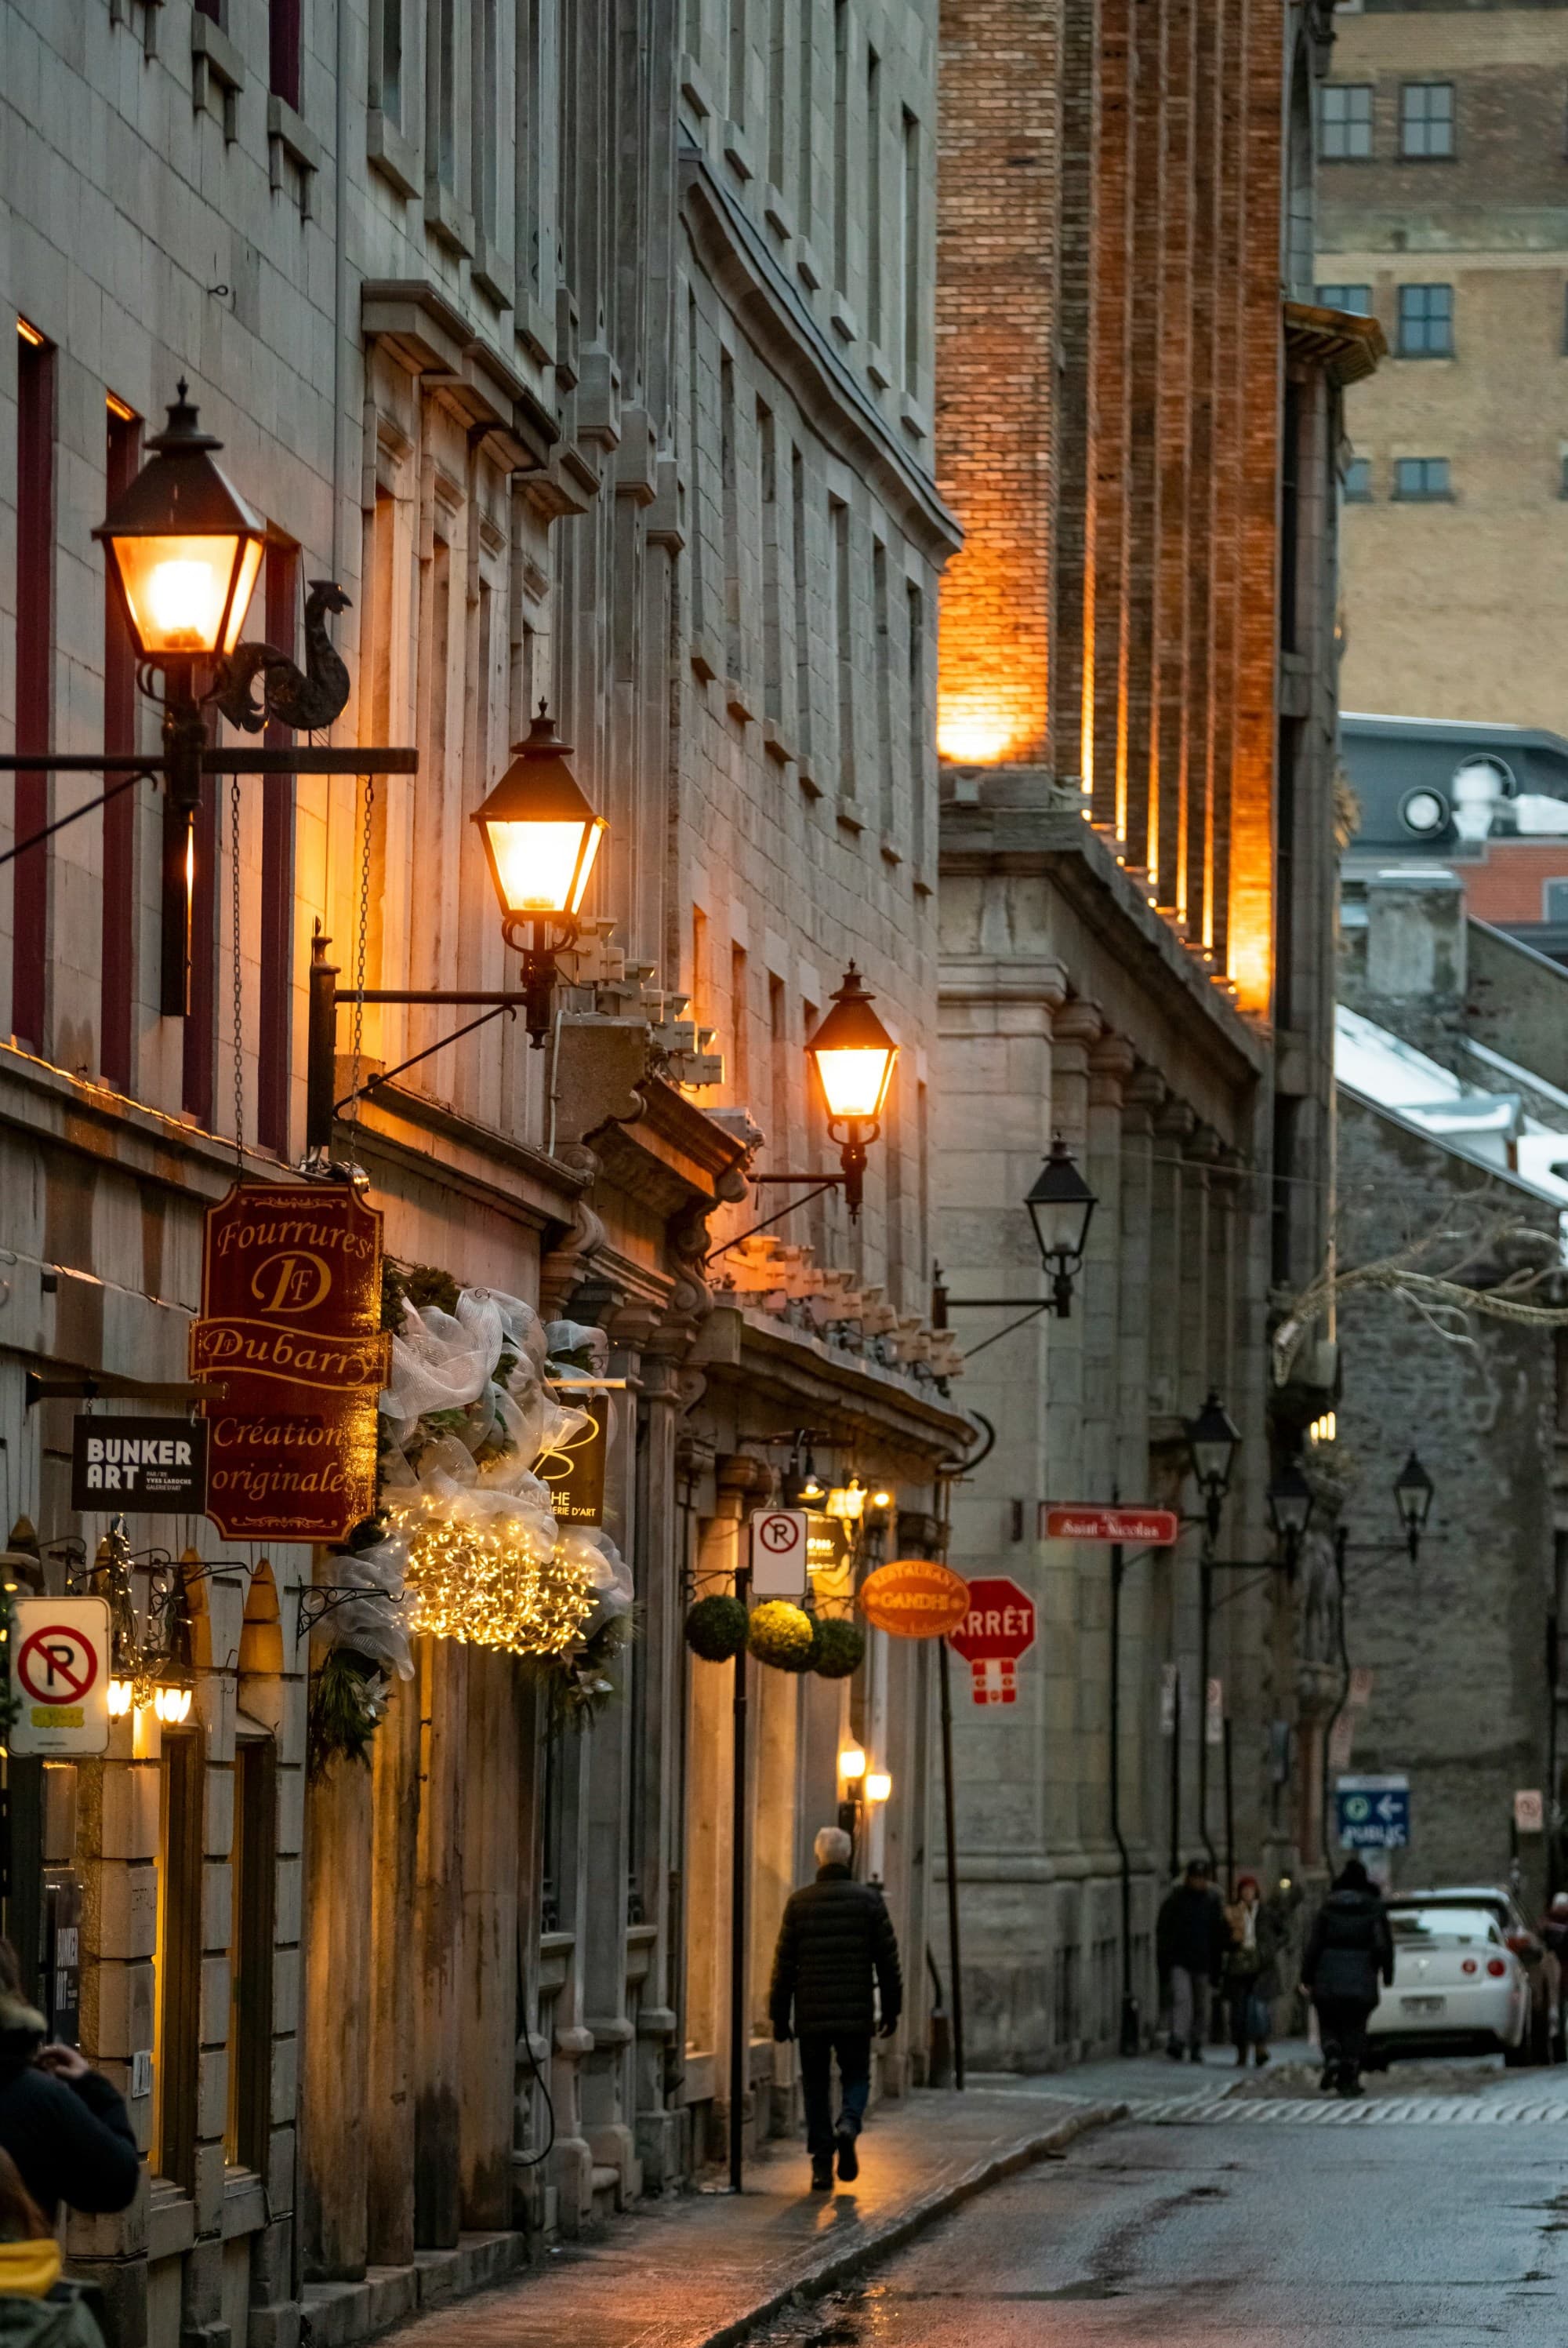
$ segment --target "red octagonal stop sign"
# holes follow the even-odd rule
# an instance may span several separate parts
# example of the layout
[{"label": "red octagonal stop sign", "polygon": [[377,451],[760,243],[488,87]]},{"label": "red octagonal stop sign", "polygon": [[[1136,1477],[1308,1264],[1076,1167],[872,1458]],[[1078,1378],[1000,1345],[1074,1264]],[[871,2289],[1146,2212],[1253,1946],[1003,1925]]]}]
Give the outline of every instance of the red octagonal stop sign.
[{"label": "red octagonal stop sign", "polygon": [[1030,1597],[1009,1577],[976,1578],[969,1581],[970,1609],[963,1622],[949,1637],[953,1649],[972,1665],[974,1700],[979,1704],[1016,1702],[1016,1668],[1019,1658],[1033,1644],[1036,1632],[1036,1611]]}]

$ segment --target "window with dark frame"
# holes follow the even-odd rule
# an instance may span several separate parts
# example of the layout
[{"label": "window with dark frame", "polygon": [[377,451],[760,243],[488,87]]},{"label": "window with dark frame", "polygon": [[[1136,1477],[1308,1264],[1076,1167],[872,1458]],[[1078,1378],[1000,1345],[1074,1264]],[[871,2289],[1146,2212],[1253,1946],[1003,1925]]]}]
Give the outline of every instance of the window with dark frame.
[{"label": "window with dark frame", "polygon": [[[131,1089],[138,900],[135,856],[139,788],[135,783],[108,801],[104,809],[101,916],[99,1070],[107,1081],[124,1094]],[[128,752],[136,749],[137,705],[134,647],[120,603],[105,578],[103,738],[105,752]],[[139,468],[142,420],[111,392],[107,396],[106,488],[110,504],[128,488]],[[109,786],[119,778],[106,775]]]},{"label": "window with dark frame", "polygon": [[1450,460],[1446,458],[1399,458],[1394,464],[1393,496],[1399,501],[1441,501],[1451,499]]},{"label": "window with dark frame", "polygon": [[276,1749],[272,1736],[240,1731],[235,1746],[230,1962],[229,2098],[224,2149],[229,2162],[265,2176],[270,2141],[275,1904]]},{"label": "window with dark frame", "polygon": [[152,2169],[190,2193],[194,2188],[200,2031],[203,1842],[204,1740],[200,1731],[166,1731],[162,1742],[157,1953]]},{"label": "window with dark frame", "polygon": [[1454,154],[1454,85],[1450,82],[1405,83],[1400,89],[1400,157],[1405,160],[1451,160]]},{"label": "window with dark frame", "polygon": [[1368,284],[1321,283],[1315,287],[1315,299],[1319,305],[1355,314],[1372,315],[1371,288]]},{"label": "window with dark frame", "polygon": [[1561,498],[1568,499],[1568,449],[1564,449],[1560,453],[1559,463],[1559,487],[1558,493]]},{"label": "window with dark frame", "polygon": [[1397,355],[1403,357],[1427,357],[1453,355],[1453,287],[1448,284],[1417,283],[1399,287]]},{"label": "window with dark frame", "polygon": [[[52,745],[55,598],[54,566],[56,350],[46,337],[26,319],[17,317],[16,446],[15,450],[15,747],[46,753]],[[42,1055],[46,1041],[51,854],[45,841],[13,859],[12,1030],[18,1041]],[[15,839],[28,839],[49,822],[51,792],[46,772],[17,772],[12,798]]]},{"label": "window with dark frame", "polygon": [[1345,467],[1342,484],[1342,495],[1346,502],[1371,501],[1371,461],[1363,456],[1349,458]]},{"label": "window with dark frame", "polygon": [[[261,832],[260,994],[257,1040],[257,1138],[261,1145],[287,1159],[289,1152],[289,1111],[294,965],[293,932],[295,779],[292,775],[264,777],[261,793]],[[286,541],[270,539],[265,553],[264,587],[267,642],[294,657],[297,648],[299,549]],[[272,724],[264,730],[267,747],[287,747],[294,738],[290,728]]]},{"label": "window with dark frame", "polygon": [[303,0],[269,0],[270,64],[270,90],[297,114],[301,112],[302,88]]},{"label": "window with dark frame", "polygon": [[1320,91],[1319,156],[1323,160],[1368,160],[1372,156],[1373,87],[1368,84],[1327,84]]}]

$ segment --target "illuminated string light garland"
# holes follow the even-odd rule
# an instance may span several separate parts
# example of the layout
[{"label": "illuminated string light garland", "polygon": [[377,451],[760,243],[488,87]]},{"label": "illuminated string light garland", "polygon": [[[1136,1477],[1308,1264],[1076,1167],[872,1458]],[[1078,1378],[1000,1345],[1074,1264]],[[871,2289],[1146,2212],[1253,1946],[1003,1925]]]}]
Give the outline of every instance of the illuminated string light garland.
[{"label": "illuminated string light garland", "polygon": [[551,1543],[519,1516],[497,1516],[489,1521],[464,1514],[411,1524],[405,1584],[418,1598],[413,1631],[526,1655],[562,1655],[576,1643],[599,1596],[586,1559],[570,1556],[560,1542]]}]

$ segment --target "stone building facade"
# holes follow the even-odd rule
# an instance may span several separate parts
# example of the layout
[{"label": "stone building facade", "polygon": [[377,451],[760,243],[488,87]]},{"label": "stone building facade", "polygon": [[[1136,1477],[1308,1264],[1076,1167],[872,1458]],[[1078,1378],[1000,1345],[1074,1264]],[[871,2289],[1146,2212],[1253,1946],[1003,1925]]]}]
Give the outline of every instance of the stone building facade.
[{"label": "stone building facade", "polygon": [[[318,923],[341,987],[498,989],[509,972],[469,817],[543,695],[610,829],[548,1049],[501,1019],[380,1086],[339,1123],[334,1148],[365,1171],[392,1254],[600,1330],[621,1397],[607,1519],[633,1572],[640,1623],[615,1704],[582,1734],[550,1730],[533,1684],[497,1654],[429,1639],[374,1740],[373,1766],[307,1777],[304,1727],[313,1655],[300,1597],[333,1563],[299,1544],[256,1554],[195,1522],[141,1519],[133,1538],[194,1554],[196,1704],[183,1732],[137,1710],[101,1761],[36,1775],[34,1849],[84,1883],[83,2044],[132,2095],[148,2178],[126,2216],[72,2226],[72,2261],[105,2281],[126,2343],[355,2338],[692,2171],[729,2116],[729,1682],[682,1643],[686,1602],[733,1574],[744,1521],[804,1434],[825,1474],[890,1492],[861,1559],[935,1543],[938,1468],[973,1438],[925,1315],[937,995],[937,581],[958,534],[933,479],[936,8],[867,5],[762,7],[503,6],[100,0],[74,17],[20,0],[0,12],[0,274],[14,319],[0,375],[0,716],[20,749],[83,753],[152,743],[90,533],[182,375],[269,539],[250,635],[298,646],[304,582],[333,578],[353,600],[333,628],[355,683],[335,744],[415,746],[417,778],[270,778],[204,793],[187,863],[148,784],[18,856],[0,893],[5,1509],[36,1527],[51,1589],[105,1528],[68,1508],[69,1397],[25,1406],[26,1373],[100,1385],[99,1408],[179,1409],[204,1210],[235,1179],[297,1169],[303,1146],[307,969]],[[907,2030],[879,2055],[882,2091],[902,2093],[924,2067],[928,1660],[878,1635],[848,1687],[752,1670],[762,1749],[748,1788],[751,2132],[791,2122],[794,2075],[763,2024],[765,1962],[781,1902],[836,1802],[839,1741],[855,1735],[896,1786],[862,1856],[883,1877],[910,1962]],[[790,1196],[744,1177],[835,1170],[802,1046],[855,957],[901,1050],[858,1223],[830,1196],[747,1239]],[[338,1014],[338,1099],[439,1043],[466,1014],[374,1005]],[[5,811],[14,842],[94,795],[88,779],[24,777]],[[271,1807],[239,1798],[260,1767]]]},{"label": "stone building facade", "polygon": [[1445,8],[1369,0],[1364,9],[1337,11],[1335,52],[1319,122],[1320,191],[1317,268],[1320,300],[1376,314],[1389,341],[1389,363],[1348,401],[1344,540],[1347,643],[1342,685],[1348,708],[1427,717],[1510,721],[1568,731],[1568,710],[1553,654],[1563,619],[1561,550],[1568,424],[1563,403],[1568,228],[1563,185],[1563,114],[1568,97],[1568,18],[1561,5]]},{"label": "stone building facade", "polygon": [[[1377,329],[1312,303],[1312,119],[1331,29],[1327,12],[1269,4],[1017,9],[973,0],[944,15],[945,131],[938,300],[938,477],[967,533],[945,588],[938,727],[943,763],[941,1257],[968,1360],[965,1400],[996,1425],[996,1447],[956,1493],[952,1559],[967,1572],[1011,1574],[1034,1596],[1040,1630],[1011,1708],[971,1712],[962,1730],[958,1869],[969,1922],[964,1976],[979,2060],[1044,2068],[1115,2042],[1123,1949],[1145,2028],[1153,2021],[1153,1919],[1169,1869],[1194,1849],[1262,1867],[1294,1853],[1315,1783],[1331,1675],[1273,1560],[1263,1493],[1333,1377],[1330,1349],[1316,1344],[1305,1383],[1279,1389],[1269,1367],[1270,1301],[1314,1278],[1325,1251],[1331,1170],[1335,469],[1343,386],[1377,363]],[[1128,1501],[1192,1509],[1182,1426],[1215,1390],[1243,1437],[1215,1554],[1214,1602],[1204,1689],[1202,1528],[1126,1564],[1119,1673],[1121,1819],[1111,1817],[1111,1559],[1102,1546],[1041,1540],[1043,1503]],[[1046,1292],[1022,1198],[1058,1132],[1098,1198],[1070,1318],[1008,1314]]]}]

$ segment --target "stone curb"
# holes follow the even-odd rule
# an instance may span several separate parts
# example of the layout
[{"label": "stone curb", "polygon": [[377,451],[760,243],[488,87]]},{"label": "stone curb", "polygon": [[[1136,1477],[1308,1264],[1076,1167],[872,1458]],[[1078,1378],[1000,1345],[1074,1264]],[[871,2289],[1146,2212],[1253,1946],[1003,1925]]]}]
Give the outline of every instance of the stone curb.
[{"label": "stone curb", "polygon": [[862,2236],[852,2247],[827,2250],[785,2284],[727,2323],[692,2344],[692,2348],[733,2348],[756,2328],[782,2313],[794,2301],[818,2297],[899,2249],[931,2224],[1008,2177],[1056,2152],[1063,2151],[1081,2135],[1125,2116],[1126,2103],[1090,2106],[1042,2133],[1020,2139],[983,2159],[948,2184],[928,2190],[903,2210]]}]

